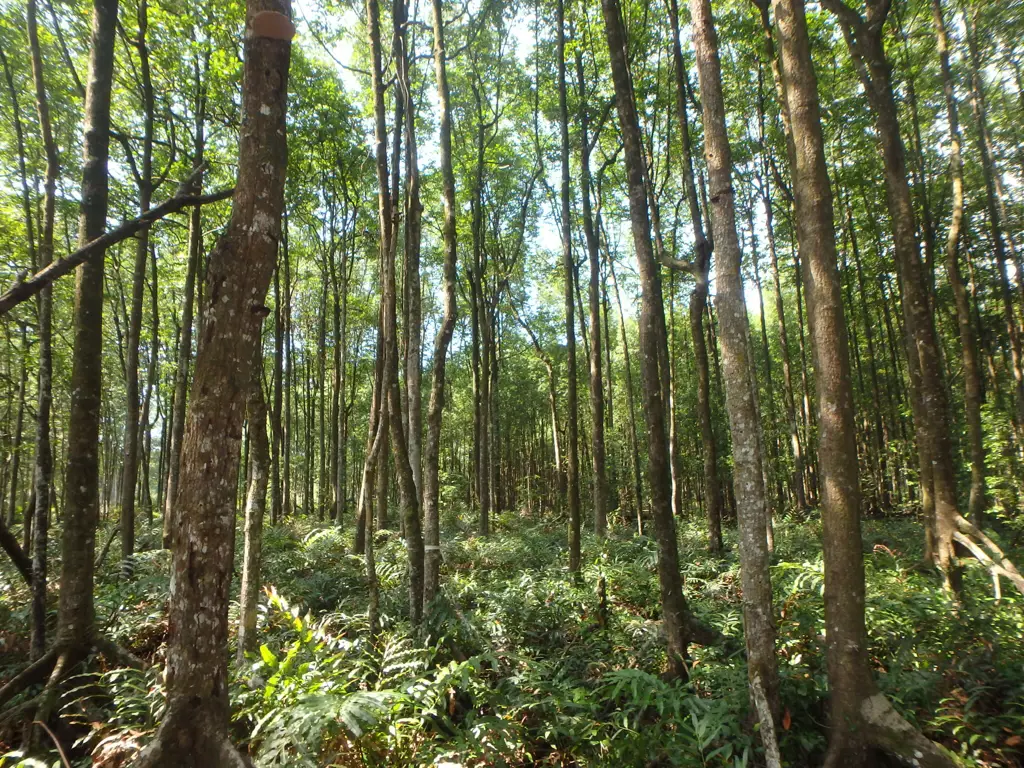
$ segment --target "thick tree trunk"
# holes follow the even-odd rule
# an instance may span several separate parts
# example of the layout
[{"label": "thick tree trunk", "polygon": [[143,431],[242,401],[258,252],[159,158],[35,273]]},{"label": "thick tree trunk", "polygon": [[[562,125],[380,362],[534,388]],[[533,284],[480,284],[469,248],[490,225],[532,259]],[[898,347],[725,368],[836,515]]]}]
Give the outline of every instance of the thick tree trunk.
[{"label": "thick tree trunk", "polygon": [[675,523],[672,513],[671,486],[667,440],[665,404],[663,399],[659,369],[659,328],[664,327],[664,307],[660,304],[657,283],[659,277],[652,244],[641,137],[629,70],[625,28],[618,0],[601,0],[617,107],[624,148],[631,225],[641,281],[640,335],[644,406],[648,425],[648,475],[651,492],[651,506],[658,546],[658,576],[670,675],[684,678],[687,674],[685,663],[689,641],[689,613],[682,591]]},{"label": "thick tree trunk", "polygon": [[454,330],[457,312],[456,296],[457,264],[456,199],[452,155],[452,122],[447,71],[442,0],[432,0],[434,46],[433,50],[440,116],[439,140],[443,206],[443,221],[442,226],[444,261],[443,272],[444,294],[444,316],[435,338],[430,402],[428,409],[422,497],[424,522],[424,604],[430,603],[438,590],[441,559],[439,521],[439,468],[440,438],[445,400],[445,374],[448,350]]},{"label": "thick tree trunk", "polygon": [[137,758],[135,768],[245,765],[228,739],[227,656],[228,610],[234,544],[235,490],[246,395],[251,390],[251,366],[262,323],[269,310],[263,305],[280,241],[287,157],[286,134],[287,83],[293,26],[288,3],[277,0],[250,0],[247,10],[238,180],[228,227],[210,256],[204,328],[197,354],[193,392],[185,426],[180,483],[172,536],[173,555],[166,679],[168,709],[153,741]]},{"label": "thick tree trunk", "polygon": [[709,0],[690,0],[694,45],[701,92],[713,234],[717,257],[717,301],[728,414],[732,438],[734,471],[733,484],[739,528],[739,551],[742,567],[744,621],[750,689],[761,723],[761,736],[768,755],[778,757],[775,722],[779,716],[778,671],[775,655],[775,633],[769,565],[766,509],[758,416],[753,385],[753,362],[750,358],[749,329],[741,273],[742,254],[736,227],[736,215],[732,176],[732,158],[728,135],[717,38]]},{"label": "thick tree trunk", "polygon": [[796,150],[793,174],[798,235],[807,259],[806,272],[820,419],[820,463],[823,476],[823,549],[825,560],[825,596],[832,730],[826,766],[849,768],[865,765],[869,743],[925,768],[951,768],[953,762],[897,714],[875,686],[870,673],[865,615],[865,586],[861,543],[859,483],[850,361],[836,253],[833,206],[825,158],[815,75],[812,67],[803,0],[774,0],[780,39],[785,88]]}]

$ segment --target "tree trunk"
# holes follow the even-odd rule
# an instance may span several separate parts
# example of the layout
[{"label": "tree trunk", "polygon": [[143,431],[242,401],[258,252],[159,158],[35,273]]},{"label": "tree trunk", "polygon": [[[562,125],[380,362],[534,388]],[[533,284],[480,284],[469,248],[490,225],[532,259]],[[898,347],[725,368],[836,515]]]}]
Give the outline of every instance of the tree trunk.
[{"label": "tree trunk", "polygon": [[606,535],[609,498],[606,459],[605,430],[605,398],[602,365],[601,302],[600,252],[591,203],[591,180],[590,155],[598,137],[589,135],[589,119],[582,53],[577,49],[575,62],[580,95],[579,116],[581,128],[581,201],[589,267],[588,291],[590,344],[589,355],[589,384],[592,421],[591,455],[593,476],[592,504],[594,509],[594,531],[599,536]]},{"label": "tree trunk", "polygon": [[672,513],[671,484],[667,439],[665,405],[663,400],[659,367],[659,328],[664,326],[664,309],[658,300],[658,269],[652,246],[640,131],[629,71],[625,28],[618,0],[601,0],[610,57],[616,104],[623,140],[631,225],[641,281],[642,296],[640,312],[641,359],[644,405],[648,426],[648,476],[651,492],[651,506],[658,546],[658,576],[670,674],[682,678],[687,676],[685,662],[689,642],[688,609],[682,591],[675,523]]},{"label": "tree trunk", "polygon": [[287,2],[250,0],[247,11],[238,178],[231,215],[225,232],[211,254],[208,269],[208,302],[195,368],[195,380],[184,432],[180,485],[172,539],[173,556],[166,680],[168,708],[154,739],[134,763],[139,768],[182,766],[242,766],[246,764],[228,740],[227,655],[228,611],[234,542],[235,490],[246,395],[251,390],[253,354],[259,342],[262,319],[270,312],[263,304],[272,275],[281,232],[287,158],[286,135],[287,82],[293,27]]},{"label": "tree trunk", "polygon": [[253,359],[251,381],[246,404],[250,450],[249,476],[245,511],[243,567],[241,580],[240,611],[237,646],[237,656],[239,663],[243,662],[245,653],[255,651],[257,646],[256,627],[257,605],[262,582],[261,577],[262,539],[269,471],[269,444],[266,431],[267,409],[263,391],[262,375],[263,365],[262,343],[258,337]]},{"label": "tree trunk", "polygon": [[[80,266],[76,275],[70,413],[68,427],[68,457],[65,475],[66,502],[63,523],[57,643],[85,650],[95,633],[93,591],[95,536],[99,509],[99,437],[102,376],[104,259],[101,255]],[[86,94],[79,244],[83,245],[103,234],[106,229],[111,88],[113,77],[115,35],[118,5],[117,0],[94,0],[88,85]]]},{"label": "tree trunk", "polygon": [[793,171],[798,236],[807,258],[806,273],[820,419],[820,463],[823,476],[823,550],[825,561],[825,596],[832,730],[826,764],[830,768],[855,768],[866,763],[868,744],[883,748],[918,766],[950,768],[952,764],[941,751],[899,716],[875,686],[870,673],[865,615],[865,593],[860,524],[860,505],[851,370],[833,227],[834,214],[825,158],[816,81],[811,60],[803,0],[774,0],[785,86],[796,150]]},{"label": "tree trunk", "polygon": [[556,13],[557,74],[560,138],[561,182],[560,195],[561,215],[562,262],[564,282],[564,303],[567,356],[566,445],[567,501],[569,517],[569,572],[576,573],[580,568],[580,536],[581,532],[578,451],[578,405],[574,287],[576,280],[576,266],[572,253],[570,175],[570,158],[566,77],[564,0],[557,0]]},{"label": "tree trunk", "polygon": [[998,290],[1002,305],[1004,321],[1010,345],[1012,372],[1015,384],[1015,410],[1013,420],[1019,445],[1024,442],[1024,350],[1022,346],[1021,331],[1017,320],[1007,266],[1007,249],[1004,228],[1010,223],[1004,221],[1002,216],[1003,202],[997,185],[999,172],[995,165],[994,148],[988,122],[988,110],[982,81],[981,64],[977,40],[977,7],[965,12],[965,25],[968,44],[971,81],[971,102],[978,136],[977,140],[986,192],[986,210],[998,274]]},{"label": "tree trunk", "polygon": [[981,411],[984,395],[975,328],[972,319],[968,295],[959,267],[959,250],[965,215],[962,145],[957,100],[950,59],[949,42],[943,11],[942,0],[931,0],[932,16],[941,68],[949,131],[950,173],[952,185],[952,213],[945,250],[947,276],[953,293],[964,369],[965,405],[971,473],[971,479],[968,512],[969,518],[980,527],[983,523],[983,516],[986,504],[986,459]]},{"label": "tree trunk", "polygon": [[673,36],[673,54],[676,107],[681,128],[682,166],[684,188],[694,236],[694,257],[693,270],[695,285],[690,298],[689,317],[696,367],[697,389],[697,414],[699,423],[702,449],[705,501],[710,551],[715,555],[722,551],[722,534],[721,523],[722,509],[721,482],[718,467],[717,450],[712,423],[709,364],[704,331],[704,313],[708,298],[711,257],[711,246],[705,234],[693,169],[693,156],[686,99],[687,76],[680,43],[678,0],[670,0],[669,10]]},{"label": "tree trunk", "polygon": [[736,227],[731,150],[728,137],[717,37],[709,0],[690,0],[694,47],[701,92],[713,235],[717,256],[717,305],[734,465],[733,487],[737,505],[748,676],[761,725],[761,737],[769,756],[778,755],[774,721],[779,717],[778,672],[775,656],[775,633],[769,565],[766,510],[758,417],[753,386],[753,368],[748,341],[749,329],[741,273],[742,254]]},{"label": "tree trunk", "polygon": [[917,377],[919,406],[915,411],[915,425],[922,467],[930,470],[931,480],[922,482],[922,493],[931,490],[934,501],[934,521],[935,559],[944,576],[948,588],[957,589],[957,581],[953,541],[958,514],[950,435],[948,405],[928,287],[918,246],[916,220],[907,173],[905,151],[901,136],[890,68],[883,47],[884,22],[889,6],[882,0],[869,0],[867,20],[840,0],[824,0],[822,4],[838,17],[875,117],[886,175],[887,202],[893,229],[893,242],[902,289],[902,302],[912,383]]},{"label": "tree trunk", "polygon": [[[189,371],[192,354],[193,320],[195,301],[196,277],[202,257],[203,240],[201,207],[197,206],[191,210],[189,224],[188,259],[182,298],[181,329],[175,375],[168,477],[163,520],[163,546],[169,548],[180,470],[180,458],[189,388]],[[205,126],[206,96],[205,85],[197,62],[194,68],[195,83],[197,91],[194,146],[192,163],[194,170],[203,166],[205,151]],[[197,176],[195,194],[201,193],[202,177]],[[204,73],[209,61],[208,51],[204,59]]]},{"label": "tree trunk", "polygon": [[[134,554],[136,489],[138,476],[140,420],[139,361],[145,293],[145,277],[149,254],[149,227],[144,227],[137,235],[135,259],[132,282],[132,297],[127,340],[126,389],[123,466],[121,479],[120,508],[120,525],[122,552],[125,573],[131,573],[131,560]],[[134,170],[138,187],[140,213],[145,214],[150,208],[153,189],[152,161],[155,105],[146,37],[148,25],[148,0],[141,0],[138,6],[138,37],[133,41],[139,55],[139,69],[143,115],[143,132],[140,169]]]},{"label": "tree trunk", "polygon": [[[31,653],[34,660],[44,655],[46,645],[47,585],[48,564],[47,559],[49,516],[51,505],[51,488],[53,484],[53,459],[51,443],[52,372],[52,287],[46,286],[38,296],[38,392],[36,425],[35,480],[35,503],[33,525],[32,579],[33,583]],[[37,112],[46,161],[43,208],[43,221],[37,255],[38,268],[45,268],[53,259],[54,228],[57,180],[60,168],[58,150],[53,135],[37,21],[37,0],[27,0],[27,30],[31,53],[33,78]]]},{"label": "tree trunk", "polygon": [[456,194],[452,158],[452,122],[447,71],[442,0],[432,0],[434,46],[433,50],[440,116],[439,145],[444,217],[442,227],[444,258],[443,274],[444,290],[444,316],[435,338],[431,390],[427,421],[427,431],[424,461],[423,499],[425,562],[424,567],[424,604],[430,603],[438,590],[441,559],[439,521],[439,467],[440,437],[445,399],[445,373],[448,350],[454,330],[457,312],[456,294],[457,266]]},{"label": "tree trunk", "polygon": [[633,492],[637,525],[637,535],[643,535],[643,501],[642,484],[637,433],[637,424],[635,402],[635,391],[633,385],[631,362],[622,303],[612,258],[610,254],[606,254],[607,261],[613,285],[618,311],[625,370],[627,397],[629,440],[633,481]]}]

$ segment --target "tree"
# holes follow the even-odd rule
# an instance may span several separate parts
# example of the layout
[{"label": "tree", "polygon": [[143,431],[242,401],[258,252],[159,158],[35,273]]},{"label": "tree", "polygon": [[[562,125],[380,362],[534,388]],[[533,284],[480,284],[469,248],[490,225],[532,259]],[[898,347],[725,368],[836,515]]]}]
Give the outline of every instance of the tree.
[{"label": "tree", "polygon": [[243,94],[238,179],[228,227],[211,254],[207,271],[207,303],[182,445],[182,467],[172,535],[173,564],[166,680],[167,694],[166,713],[154,738],[134,763],[139,768],[166,766],[241,766],[246,764],[227,738],[227,660],[228,605],[233,549],[235,490],[246,395],[251,389],[251,366],[262,323],[269,310],[263,305],[280,241],[287,153],[285,126],[291,39],[294,33],[288,2],[252,0],[247,5]]},{"label": "tree", "polygon": [[879,747],[903,759],[924,766],[953,766],[953,761],[900,717],[876,687],[870,673],[864,613],[864,576],[861,546],[858,467],[848,342],[837,264],[832,196],[826,167],[815,72],[812,66],[803,0],[774,0],[780,43],[784,90],[792,127],[794,146],[793,186],[800,241],[807,256],[806,277],[814,353],[821,436],[819,452],[823,477],[823,551],[825,559],[825,594],[829,672],[831,687],[831,736],[825,766],[867,766],[868,746]]},{"label": "tree", "polygon": [[687,674],[685,663],[690,636],[688,607],[682,592],[675,524],[673,519],[665,410],[659,368],[659,327],[664,327],[664,307],[657,299],[659,295],[656,285],[659,278],[652,243],[639,125],[628,66],[625,29],[618,0],[601,0],[615,92],[615,100],[623,142],[632,235],[641,278],[640,355],[643,380],[643,401],[648,427],[648,461],[647,470],[658,551],[658,574],[670,673],[674,676],[685,678]]},{"label": "tree", "polygon": [[443,271],[444,293],[444,316],[435,338],[431,390],[427,420],[427,433],[424,460],[423,508],[424,528],[424,603],[429,603],[437,593],[440,567],[439,487],[440,439],[445,398],[445,374],[448,352],[455,326],[457,311],[456,283],[457,247],[455,180],[452,163],[452,121],[447,70],[442,0],[432,0],[433,35],[434,39],[433,50],[440,116],[440,163],[442,178],[444,263]]},{"label": "tree", "polygon": [[737,233],[731,149],[728,136],[717,36],[709,0],[690,0],[693,34],[703,110],[711,219],[717,258],[717,305],[730,429],[733,445],[734,487],[737,509],[748,676],[760,723],[761,735],[769,761],[779,762],[775,723],[779,713],[778,682],[768,549],[766,508],[757,410],[752,385],[753,366],[750,359],[749,328],[741,274],[742,253]]}]

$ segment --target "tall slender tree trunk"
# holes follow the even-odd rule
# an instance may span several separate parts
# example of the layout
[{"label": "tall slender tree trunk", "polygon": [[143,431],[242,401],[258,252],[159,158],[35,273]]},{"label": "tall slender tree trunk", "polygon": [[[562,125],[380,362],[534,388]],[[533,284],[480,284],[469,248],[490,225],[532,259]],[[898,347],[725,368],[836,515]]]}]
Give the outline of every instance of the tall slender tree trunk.
[{"label": "tall slender tree trunk", "polygon": [[613,261],[610,254],[606,254],[607,262],[612,280],[618,312],[624,364],[627,395],[627,405],[630,455],[633,480],[633,493],[637,526],[637,535],[643,535],[643,503],[642,480],[639,455],[637,424],[635,402],[635,392],[633,384],[631,361],[626,330],[624,313]]},{"label": "tall slender tree trunk", "polygon": [[166,679],[167,710],[154,738],[133,764],[138,768],[245,766],[245,761],[228,740],[227,641],[235,523],[235,485],[247,393],[251,391],[253,358],[263,319],[270,312],[263,304],[273,273],[275,257],[280,241],[287,159],[286,116],[288,74],[293,27],[287,0],[249,0],[247,11],[238,178],[229,225],[210,255],[204,329],[196,359],[194,386],[183,437],[181,477],[172,537],[172,575]]},{"label": "tall slender tree trunk", "polygon": [[605,398],[602,366],[601,300],[600,248],[591,203],[591,179],[590,156],[598,136],[590,137],[588,110],[582,52],[577,50],[575,61],[580,95],[579,114],[581,129],[581,201],[589,268],[588,289],[590,345],[589,354],[589,385],[592,422],[591,454],[593,478],[592,503],[594,510],[594,529],[598,536],[606,535],[609,498],[606,462],[605,427]]},{"label": "tall slender tree trunk", "polygon": [[257,646],[256,628],[257,606],[261,584],[262,540],[269,472],[269,444],[266,431],[267,411],[262,382],[263,363],[262,344],[258,337],[253,357],[251,381],[246,404],[250,450],[249,474],[245,509],[243,562],[240,601],[240,611],[237,646],[237,658],[241,663],[245,653],[255,651]]},{"label": "tall slender tree trunk", "polygon": [[[144,227],[137,236],[135,260],[133,272],[131,309],[128,327],[126,373],[126,400],[124,434],[124,448],[120,494],[120,526],[122,553],[126,573],[130,573],[135,541],[135,505],[137,490],[139,456],[140,410],[139,359],[142,335],[143,309],[145,298],[145,278],[149,255],[149,227]],[[148,28],[148,0],[140,0],[138,7],[138,37],[133,41],[139,56],[139,70],[143,116],[143,131],[140,167],[137,172],[140,213],[146,213],[150,208],[153,189],[153,174],[152,169],[155,107],[148,46],[146,39]]]},{"label": "tall slender tree trunk", "polygon": [[693,168],[693,154],[686,101],[687,75],[681,49],[678,0],[669,0],[669,9],[673,38],[673,59],[676,107],[681,129],[680,133],[682,152],[681,162],[684,188],[695,241],[693,269],[695,284],[689,303],[689,319],[696,367],[697,389],[697,412],[701,439],[705,501],[710,552],[716,554],[722,551],[722,495],[715,437],[712,423],[709,364],[704,329],[704,315],[708,297],[711,256],[711,246],[705,233]]},{"label": "tall slender tree trunk", "polygon": [[956,589],[958,583],[953,546],[958,514],[950,434],[948,405],[927,281],[918,247],[916,218],[908,179],[905,154],[891,79],[891,69],[883,48],[884,22],[890,6],[883,0],[868,0],[866,19],[840,0],[823,0],[822,4],[837,16],[874,113],[885,168],[887,201],[893,229],[893,242],[902,290],[902,302],[912,383],[918,380],[915,424],[922,469],[930,471],[930,480],[922,477],[922,493],[930,490],[934,505],[934,525],[928,525],[934,536],[934,556],[949,588]]},{"label": "tall slender tree trunk", "polygon": [[616,105],[623,139],[631,224],[641,281],[640,334],[644,405],[648,426],[648,475],[651,492],[651,506],[658,546],[658,569],[660,593],[670,672],[675,677],[687,676],[685,662],[689,640],[689,612],[682,590],[675,523],[672,513],[671,484],[667,441],[666,416],[659,370],[659,328],[664,327],[664,310],[657,287],[659,276],[652,243],[641,136],[629,70],[625,26],[618,0],[601,0],[609,51]]},{"label": "tall slender tree trunk", "polygon": [[793,174],[798,235],[807,259],[806,270],[820,420],[820,463],[823,476],[823,549],[825,560],[825,595],[832,731],[825,766],[851,768],[867,764],[867,745],[872,744],[924,768],[951,768],[953,762],[897,714],[875,685],[870,673],[864,609],[865,594],[860,525],[860,505],[854,407],[849,352],[833,228],[834,214],[825,158],[816,80],[811,60],[803,0],[774,0],[785,84],[795,146]]},{"label": "tall slender tree trunk", "polygon": [[716,279],[718,312],[727,404],[732,439],[734,471],[733,484],[739,528],[739,551],[742,568],[743,602],[749,685],[761,726],[761,737],[770,761],[779,761],[775,722],[779,715],[778,670],[775,655],[775,632],[769,564],[765,494],[758,417],[753,385],[753,363],[750,358],[749,329],[741,273],[742,254],[736,227],[736,216],[732,177],[732,158],[728,135],[717,36],[709,0],[690,0],[694,47],[701,92],[712,227],[717,257]]},{"label": "tall slender tree trunk", "polygon": [[[102,330],[104,261],[101,255],[80,266],[76,273],[70,413],[68,425],[68,457],[65,478],[66,502],[63,520],[59,610],[57,642],[73,648],[86,650],[94,635],[93,564],[99,500],[99,436],[102,381]],[[114,62],[114,47],[118,5],[117,0],[94,0],[88,83],[86,97],[80,215],[79,244],[83,245],[105,233],[107,216],[110,109]]]},{"label": "tall slender tree trunk", "polygon": [[965,404],[971,474],[968,516],[977,525],[982,526],[986,499],[986,459],[981,411],[984,395],[975,328],[972,319],[968,294],[960,271],[959,252],[965,216],[962,140],[960,129],[958,104],[950,60],[949,41],[943,10],[942,0],[931,0],[932,16],[941,68],[949,133],[950,173],[952,185],[952,212],[945,249],[947,277],[953,292],[964,372]]},{"label": "tall slender tree trunk", "polygon": [[448,350],[454,330],[457,313],[457,244],[455,183],[452,159],[452,120],[447,71],[442,0],[432,0],[433,38],[433,51],[440,117],[439,140],[443,206],[442,230],[444,259],[443,272],[444,296],[444,314],[434,342],[433,366],[430,399],[428,409],[423,481],[422,488],[424,527],[424,604],[430,603],[438,591],[441,559],[439,520],[439,472],[440,438],[445,400],[445,374]]},{"label": "tall slender tree trunk", "polygon": [[557,0],[556,9],[557,78],[560,132],[561,184],[560,190],[562,257],[567,358],[566,444],[567,498],[569,521],[569,572],[576,573],[580,567],[580,536],[581,532],[580,507],[578,440],[578,402],[574,287],[576,280],[576,266],[572,253],[570,170],[570,157],[566,77],[565,30],[565,0]]},{"label": "tall slender tree trunk", "polygon": [[404,126],[406,150],[406,196],[404,252],[404,297],[403,306],[405,315],[404,376],[406,407],[406,429],[409,457],[418,500],[422,491],[422,449],[421,338],[422,330],[420,256],[423,208],[420,197],[420,178],[416,132],[416,114],[409,72],[410,46],[407,25],[408,10],[406,0],[396,0],[395,26],[401,50],[397,54],[399,96],[404,104]]},{"label": "tall slender tree trunk", "polygon": [[[163,520],[163,546],[169,549],[180,471],[180,458],[189,388],[189,376],[192,351],[193,325],[197,274],[199,270],[203,251],[202,216],[200,207],[195,206],[190,213],[188,243],[188,259],[182,297],[181,330],[174,380],[174,405],[172,410],[168,477]],[[205,73],[209,60],[209,52],[204,55],[202,74],[197,60],[194,66],[196,94],[193,159],[193,168],[201,168],[205,160],[205,127],[206,105]],[[202,188],[201,175],[196,182],[195,194],[200,193]]]},{"label": "tall slender tree trunk", "polygon": [[[1024,442],[1024,344],[1014,305],[1007,264],[1008,259],[1005,226],[1002,214],[1003,202],[997,185],[999,172],[995,164],[994,149],[989,126],[987,102],[982,81],[981,64],[977,38],[977,19],[978,9],[974,7],[965,12],[965,24],[967,35],[971,81],[971,99],[986,194],[986,209],[992,246],[996,261],[998,276],[998,291],[1002,304],[1003,316],[1010,345],[1010,362],[1015,385],[1015,408],[1014,423],[1019,444]],[[947,95],[947,114],[949,110],[949,99]]]}]

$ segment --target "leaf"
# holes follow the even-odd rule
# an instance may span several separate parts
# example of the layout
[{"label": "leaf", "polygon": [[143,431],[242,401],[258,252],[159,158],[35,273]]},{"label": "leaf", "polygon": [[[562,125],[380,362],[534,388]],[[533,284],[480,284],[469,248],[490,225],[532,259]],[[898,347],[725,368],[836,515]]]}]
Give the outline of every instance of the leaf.
[{"label": "leaf", "polygon": [[787,707],[784,714],[782,724],[784,730],[786,731],[790,730],[792,720],[790,711]]},{"label": "leaf", "polygon": [[277,658],[265,643],[260,646],[260,654],[263,661],[272,668],[276,668],[277,664]]}]

